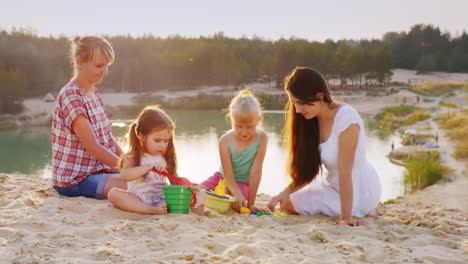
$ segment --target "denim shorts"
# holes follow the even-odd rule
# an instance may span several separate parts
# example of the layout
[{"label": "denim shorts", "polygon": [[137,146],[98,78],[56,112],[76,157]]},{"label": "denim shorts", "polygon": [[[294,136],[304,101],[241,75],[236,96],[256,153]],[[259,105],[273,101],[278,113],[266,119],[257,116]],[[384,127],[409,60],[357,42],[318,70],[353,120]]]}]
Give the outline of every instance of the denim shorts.
[{"label": "denim shorts", "polygon": [[70,187],[62,187],[54,186],[55,190],[62,196],[75,197],[81,196],[98,199],[102,199],[102,194],[106,183],[109,176],[115,173],[103,173],[99,174],[95,174],[87,176],[86,178],[79,183]]}]

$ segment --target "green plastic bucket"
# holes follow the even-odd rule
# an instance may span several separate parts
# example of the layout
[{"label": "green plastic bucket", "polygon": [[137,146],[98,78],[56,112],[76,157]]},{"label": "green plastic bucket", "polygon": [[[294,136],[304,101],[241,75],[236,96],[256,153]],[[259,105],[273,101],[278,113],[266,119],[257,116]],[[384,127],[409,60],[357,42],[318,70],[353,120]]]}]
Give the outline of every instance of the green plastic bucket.
[{"label": "green plastic bucket", "polygon": [[193,188],[193,187],[178,185],[163,185],[163,191],[168,210],[168,213],[185,214],[189,213],[191,203],[193,198],[192,192],[189,188]]}]

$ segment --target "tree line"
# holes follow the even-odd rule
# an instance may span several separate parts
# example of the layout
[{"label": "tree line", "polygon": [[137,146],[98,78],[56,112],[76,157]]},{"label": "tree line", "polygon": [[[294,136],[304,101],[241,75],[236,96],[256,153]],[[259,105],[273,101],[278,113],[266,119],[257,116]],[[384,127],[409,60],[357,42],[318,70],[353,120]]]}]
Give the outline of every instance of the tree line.
[{"label": "tree line", "polygon": [[[430,71],[445,71],[468,72],[468,36],[464,31],[460,36],[453,38],[447,33],[442,33],[439,28],[431,25],[415,25],[407,32],[390,32],[385,34],[382,39],[345,40],[317,42],[294,37],[272,41],[255,36],[251,38],[232,38],[225,36],[222,32],[206,37],[190,38],[176,35],[165,38],[149,35],[134,37],[127,35],[105,36],[113,45],[116,55],[116,59],[100,87],[114,91],[137,92],[147,92],[163,89],[189,89],[205,85],[236,86],[257,81],[276,82],[276,86],[281,86],[284,76],[295,66],[309,66],[320,70],[327,78],[340,79],[341,82],[363,87],[373,84],[383,85],[391,81],[391,68],[415,69],[421,72]],[[67,36],[52,37],[41,37],[27,29],[14,29],[9,31],[0,29],[0,112],[10,111],[16,103],[29,96],[42,96],[49,92],[56,92],[71,78],[72,68],[68,58],[70,40]]]}]

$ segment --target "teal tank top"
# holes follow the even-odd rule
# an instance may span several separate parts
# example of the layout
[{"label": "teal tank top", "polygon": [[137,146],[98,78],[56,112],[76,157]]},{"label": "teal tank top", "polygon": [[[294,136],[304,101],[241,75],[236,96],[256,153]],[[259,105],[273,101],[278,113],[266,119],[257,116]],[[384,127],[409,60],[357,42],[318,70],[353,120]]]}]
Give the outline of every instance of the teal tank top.
[{"label": "teal tank top", "polygon": [[[250,146],[240,153],[236,153],[231,141],[231,135],[228,136],[229,149],[231,156],[231,162],[233,170],[234,177],[236,182],[245,183],[249,183],[250,171],[255,157],[259,146],[259,136],[257,133],[256,141]],[[221,165],[219,171],[224,178],[224,174]]]}]

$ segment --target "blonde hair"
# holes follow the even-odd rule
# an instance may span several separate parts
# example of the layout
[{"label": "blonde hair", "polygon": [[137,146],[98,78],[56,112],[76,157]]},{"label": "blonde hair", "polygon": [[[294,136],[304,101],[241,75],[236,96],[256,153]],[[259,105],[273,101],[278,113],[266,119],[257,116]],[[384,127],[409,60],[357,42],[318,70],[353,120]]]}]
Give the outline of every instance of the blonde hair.
[{"label": "blonde hair", "polygon": [[258,100],[253,93],[247,90],[243,90],[238,93],[231,101],[229,107],[229,111],[228,115],[231,119],[231,123],[237,122],[238,123],[248,123],[259,120],[257,119],[262,116],[262,109],[260,104]]},{"label": "blonde hair", "polygon": [[143,135],[147,135],[155,130],[158,131],[165,129],[169,129],[171,132],[171,136],[164,157],[165,161],[166,159],[167,166],[166,170],[172,175],[177,176],[177,158],[175,148],[174,138],[175,124],[165,112],[157,106],[146,106],[139,115],[136,122],[135,122],[130,126],[129,131],[128,144],[129,148],[127,152],[123,154],[118,164],[118,169],[122,169],[125,158],[128,157],[132,159],[134,166],[140,166],[140,160],[143,154],[143,150],[138,134]]},{"label": "blonde hair", "polygon": [[115,56],[114,51],[110,43],[104,38],[100,36],[88,36],[82,37],[78,36],[73,39],[71,43],[70,54],[70,59],[73,64],[73,72],[75,76],[78,72],[77,62],[78,58],[84,62],[92,61],[95,62],[102,56],[104,56],[109,64],[113,63]]}]

